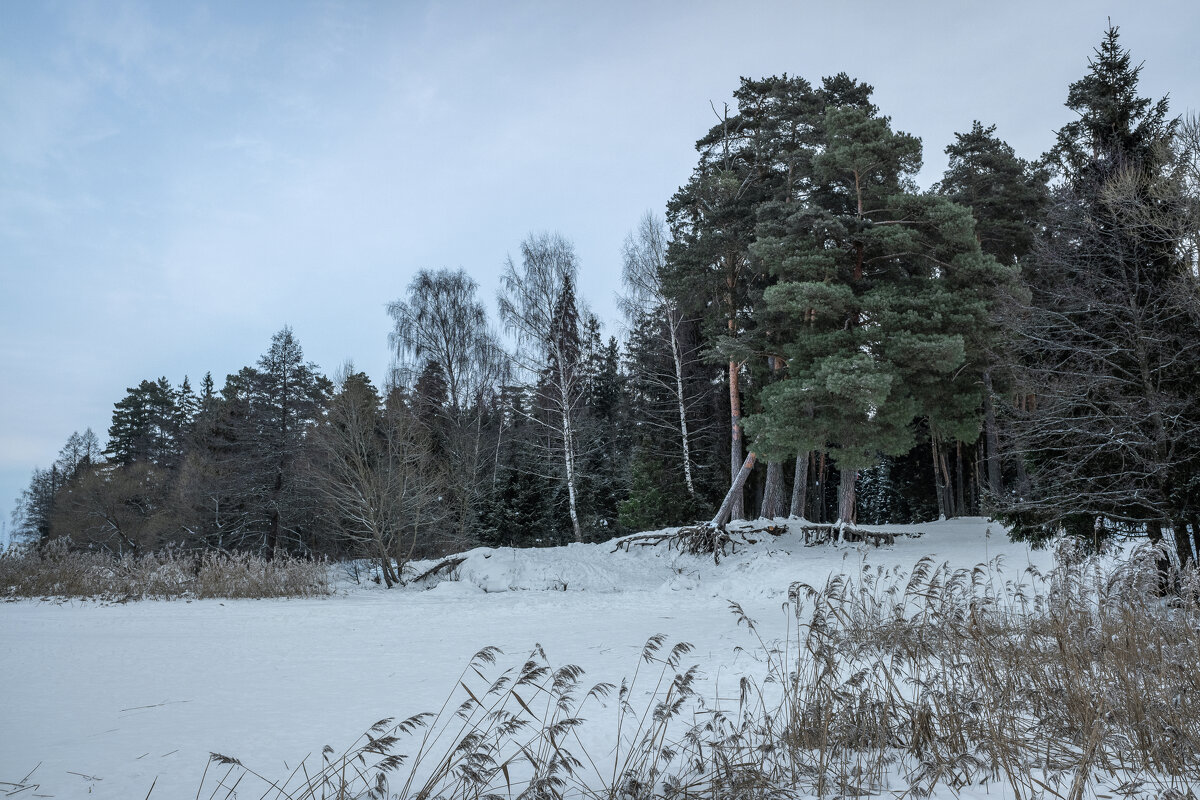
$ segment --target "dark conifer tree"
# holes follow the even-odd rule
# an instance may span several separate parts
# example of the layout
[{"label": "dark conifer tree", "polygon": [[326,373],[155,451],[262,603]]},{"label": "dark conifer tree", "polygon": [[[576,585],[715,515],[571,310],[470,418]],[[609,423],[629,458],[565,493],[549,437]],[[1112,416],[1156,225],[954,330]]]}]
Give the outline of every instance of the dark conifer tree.
[{"label": "dark conifer tree", "polygon": [[143,380],[138,386],[127,389],[127,396],[115,404],[109,435],[109,443],[105,452],[113,462],[122,465],[144,462],[168,469],[177,465],[182,449],[180,418],[180,411],[176,403],[176,394],[165,377],[155,381]]},{"label": "dark conifer tree", "polygon": [[315,364],[304,361],[302,349],[289,326],[273,335],[269,351],[258,360],[258,369],[251,372],[248,397],[253,429],[253,442],[259,461],[267,521],[264,537],[264,550],[270,554],[282,548],[303,550],[312,546],[311,531],[306,541],[304,524],[311,519],[313,504],[307,500],[297,480],[298,464],[306,433],[315,425],[332,390],[331,382],[321,374]]},{"label": "dark conifer tree", "polygon": [[1033,301],[1011,321],[1019,347],[1018,380],[1037,391],[1031,402],[1012,410],[1011,436],[1029,468],[1029,483],[1009,499],[1005,514],[1018,536],[1040,539],[1062,529],[1094,541],[1114,529],[1145,532],[1157,540],[1170,527],[1181,559],[1193,557],[1185,526],[1196,513],[1200,415],[1195,388],[1200,382],[1200,299],[1188,242],[1194,242],[1196,197],[1181,172],[1175,137],[1177,122],[1168,117],[1166,100],[1152,101],[1137,95],[1139,69],[1119,43],[1117,29],[1110,26],[1089,64],[1088,74],[1070,86],[1067,104],[1080,118],[1063,127],[1047,160],[1055,166],[1059,179],[1026,270]]},{"label": "dark conifer tree", "polygon": [[[945,149],[951,159],[942,181],[933,188],[935,192],[971,210],[976,220],[976,235],[982,250],[1004,264],[1020,263],[1032,247],[1048,195],[1046,170],[1017,157],[1011,147],[995,136],[995,126],[985,127],[976,120],[970,132],[956,134],[956,141]],[[974,353],[973,377],[979,367],[983,389],[984,417],[984,454],[987,488],[991,503],[1004,492],[1004,475],[995,407],[997,395],[1016,391],[1006,366],[1012,361],[1011,353],[1007,352],[1008,338],[998,330],[998,319],[989,319],[989,324],[970,331],[970,348]],[[998,286],[1001,302],[1020,296],[1019,286]],[[939,463],[937,482],[943,491],[946,476]],[[939,505],[947,506],[943,495]],[[938,452],[934,461],[942,461]]]}]

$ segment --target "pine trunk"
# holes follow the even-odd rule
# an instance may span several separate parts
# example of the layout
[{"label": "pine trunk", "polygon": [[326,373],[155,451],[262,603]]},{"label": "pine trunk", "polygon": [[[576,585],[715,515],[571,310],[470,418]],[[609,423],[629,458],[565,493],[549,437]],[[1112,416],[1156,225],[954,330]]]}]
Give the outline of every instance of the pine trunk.
[{"label": "pine trunk", "polygon": [[730,488],[716,514],[709,524],[713,527],[720,528],[730,519],[731,514],[736,497],[740,497],[746,480],[753,468],[756,458],[755,452],[750,452],[734,477]]},{"label": "pine trunk", "polygon": [[807,485],[808,479],[809,453],[797,454],[789,513],[789,517],[804,519],[806,514]]},{"label": "pine trunk", "polygon": [[935,480],[935,490],[938,506],[939,519],[946,519],[948,516],[946,506],[946,495],[939,462],[939,450],[936,436],[931,434],[931,453],[933,464],[933,472]]},{"label": "pine trunk", "polygon": [[961,441],[956,441],[956,517],[965,513],[965,494],[962,446]]},{"label": "pine trunk", "polygon": [[[743,450],[741,419],[741,409],[739,385],[739,365],[731,360],[729,364],[729,386],[731,410],[731,482],[736,484],[743,458],[742,454]],[[739,520],[745,518],[743,495],[740,485],[733,494],[730,518]],[[730,323],[731,329],[733,324],[731,319]]]},{"label": "pine trunk", "polygon": [[826,522],[827,520],[825,483],[827,479],[827,453],[821,452],[819,460],[818,470],[816,506],[816,514],[818,522]]},{"label": "pine trunk", "polygon": [[985,431],[988,484],[988,492],[994,498],[999,498],[1003,492],[1001,463],[999,451],[998,432],[993,396],[993,388],[990,370],[985,370],[983,374],[984,388]]},{"label": "pine trunk", "polygon": [[775,518],[783,515],[783,473],[782,464],[778,462],[768,462],[766,479],[764,489],[762,506],[760,516],[766,518]]},{"label": "pine trunk", "polygon": [[855,493],[857,470],[844,469],[840,473],[838,496],[838,524],[855,525],[855,512],[856,498]]},{"label": "pine trunk", "polygon": [[939,461],[942,472],[942,478],[945,489],[945,506],[947,510],[947,516],[952,518],[958,515],[954,502],[953,480],[950,471],[948,458],[945,447],[939,447]]}]

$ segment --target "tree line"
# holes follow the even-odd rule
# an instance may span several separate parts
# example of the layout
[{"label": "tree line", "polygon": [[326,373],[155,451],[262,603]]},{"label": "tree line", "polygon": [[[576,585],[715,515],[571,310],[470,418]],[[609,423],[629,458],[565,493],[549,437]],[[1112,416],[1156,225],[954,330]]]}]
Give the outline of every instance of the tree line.
[{"label": "tree line", "polygon": [[105,447],[91,431],[73,435],[50,469],[36,470],[14,513],[15,531],[34,542],[65,536],[82,546],[134,552],[174,544],[185,547],[363,556],[378,559],[389,585],[405,560],[471,546],[557,544],[694,521],[718,506],[751,449],[760,463],[731,501],[733,518],[795,516],[818,522],[882,523],[986,513],[1002,516],[1017,536],[1039,540],[1063,530],[1094,542],[1120,532],[1170,537],[1185,561],[1200,541],[1200,123],[1170,116],[1167,103],[1138,96],[1139,71],[1111,26],[1065,103],[1076,115],[1041,158],[1026,161],[982,122],[955,136],[944,177],[927,191],[916,187],[923,147],[874,105],[872,87],[841,73],[814,83],[795,75],[743,80],[697,144],[697,165],[660,214],[646,213],[622,247],[624,337],[607,337],[575,291],[580,266],[571,242],[557,233],[531,233],[503,264],[494,325],[473,279],[463,270],[422,270],[389,309],[395,367],[382,388],[347,363],[331,381],[306,360],[291,329],[282,329],[256,364],[226,378],[223,388],[145,380],[116,403]]}]

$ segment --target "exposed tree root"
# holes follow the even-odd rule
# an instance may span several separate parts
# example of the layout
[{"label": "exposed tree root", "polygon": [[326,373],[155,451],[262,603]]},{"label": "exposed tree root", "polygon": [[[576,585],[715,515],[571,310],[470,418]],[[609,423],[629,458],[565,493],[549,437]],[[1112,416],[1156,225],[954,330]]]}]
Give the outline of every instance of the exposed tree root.
[{"label": "exposed tree root", "polygon": [[715,564],[730,550],[736,552],[737,544],[748,544],[739,531],[731,534],[724,526],[716,526],[711,523],[702,523],[691,526],[685,526],[672,533],[660,533],[637,534],[619,539],[612,553],[621,550],[629,551],[632,546],[654,546],[666,542],[669,549],[679,548],[683,552],[695,555],[713,555]]},{"label": "exposed tree root", "polygon": [[[739,527],[733,530],[709,522],[680,528],[674,532],[657,532],[631,535],[617,541],[612,552],[620,550],[630,551],[632,547],[653,546],[666,543],[669,549],[677,548],[692,555],[713,555],[716,564],[724,556],[736,552],[738,547],[757,543],[757,539],[749,537],[754,534],[782,535],[790,529],[785,525],[770,525],[759,527]],[[834,523],[807,523],[799,527],[804,534],[805,544],[811,546],[835,542],[867,542],[875,546],[895,544],[896,533],[869,531],[854,526]],[[920,536],[920,532],[907,535]]]}]

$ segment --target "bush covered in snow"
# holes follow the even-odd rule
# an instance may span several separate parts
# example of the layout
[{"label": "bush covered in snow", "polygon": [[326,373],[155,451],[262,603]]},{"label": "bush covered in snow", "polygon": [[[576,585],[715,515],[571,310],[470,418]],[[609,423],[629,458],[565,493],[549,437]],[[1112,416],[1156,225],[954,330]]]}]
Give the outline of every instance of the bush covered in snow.
[{"label": "bush covered in snow", "polygon": [[69,549],[64,539],[41,548],[16,549],[0,553],[0,598],[77,597],[116,600],[140,599],[306,597],[329,594],[328,563],[285,556],[271,560],[247,553],[226,554],[214,552],[192,553],[164,550],[138,556]]}]

